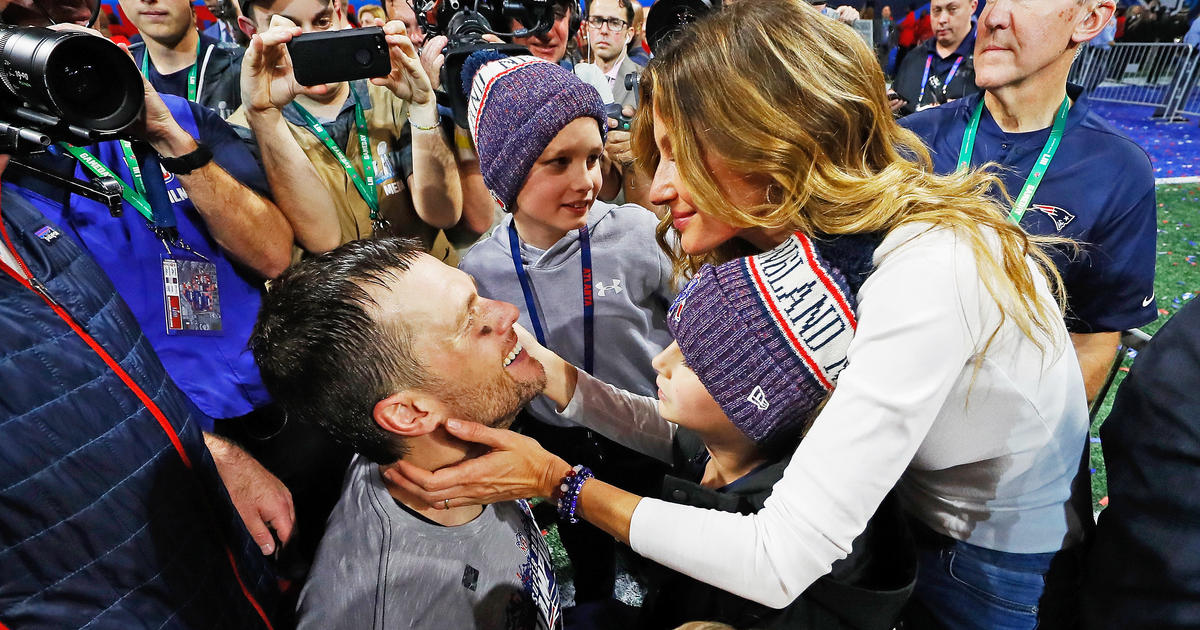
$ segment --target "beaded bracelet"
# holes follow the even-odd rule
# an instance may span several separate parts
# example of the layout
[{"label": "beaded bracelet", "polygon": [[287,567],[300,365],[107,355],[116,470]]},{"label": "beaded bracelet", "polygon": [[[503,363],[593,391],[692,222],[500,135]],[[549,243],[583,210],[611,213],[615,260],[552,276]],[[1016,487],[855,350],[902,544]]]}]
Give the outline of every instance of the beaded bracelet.
[{"label": "beaded bracelet", "polygon": [[558,512],[559,518],[573,524],[580,521],[575,515],[580,493],[584,483],[594,476],[590,469],[582,465],[576,465],[566,473],[558,489]]},{"label": "beaded bracelet", "polygon": [[440,128],[441,122],[440,111],[438,117],[432,125],[427,127],[418,125],[418,124],[410,119],[409,122],[413,129],[424,131],[429,131]]}]

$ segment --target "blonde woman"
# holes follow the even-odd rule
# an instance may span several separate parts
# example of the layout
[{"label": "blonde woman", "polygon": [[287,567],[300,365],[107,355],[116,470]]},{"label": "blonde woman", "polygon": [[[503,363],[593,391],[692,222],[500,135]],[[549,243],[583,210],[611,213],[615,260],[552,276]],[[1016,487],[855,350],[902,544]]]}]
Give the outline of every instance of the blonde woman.
[{"label": "blonde woman", "polygon": [[[694,25],[646,69],[634,141],[640,163],[654,172],[651,201],[669,207],[679,271],[772,249],[796,231],[817,238],[878,239],[858,294],[857,330],[835,389],[761,511],[752,515],[722,513],[633,496],[596,480],[565,484],[580,516],[605,529],[646,557],[736,594],[775,607],[786,606],[849,551],[851,542],[893,487],[918,534],[919,573],[915,599],[946,628],[1057,628],[1056,614],[1073,614],[1073,589],[1056,581],[1059,569],[1069,569],[1084,528],[1072,507],[1072,489],[1086,438],[1087,414],[1082,380],[1056,297],[1060,282],[1039,241],[1007,222],[1005,208],[988,195],[997,180],[979,172],[935,177],[920,141],[892,120],[877,61],[851,29],[822,17],[802,0],[743,0]],[[523,437],[465,424],[454,433],[492,448],[487,455],[435,473],[404,469],[430,502],[454,505],[527,496],[556,497],[570,466]],[[570,414],[589,404],[592,392],[573,369],[547,356],[548,395]],[[779,324],[820,315],[823,305],[802,308],[806,286],[789,286],[796,301],[779,304]],[[620,421],[595,415],[587,420],[602,432]],[[790,282],[787,272],[765,281]]]}]

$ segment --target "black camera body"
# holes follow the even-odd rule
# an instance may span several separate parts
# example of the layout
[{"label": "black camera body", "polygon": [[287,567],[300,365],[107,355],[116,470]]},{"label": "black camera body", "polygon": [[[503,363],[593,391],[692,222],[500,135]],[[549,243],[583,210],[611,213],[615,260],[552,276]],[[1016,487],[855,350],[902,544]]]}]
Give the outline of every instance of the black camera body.
[{"label": "black camera body", "polygon": [[132,60],[116,44],[101,37],[76,31],[57,31],[36,27],[23,27],[0,24],[0,152],[23,152],[37,149],[55,139],[83,145],[116,137],[139,117],[144,107],[144,95],[142,79]]},{"label": "black camera body", "polygon": [[[121,185],[115,178],[96,176],[85,183],[40,161],[46,147],[56,141],[79,146],[113,139],[133,139],[126,131],[143,115],[145,95],[143,80],[129,55],[113,42],[92,33],[0,23],[0,153],[12,155],[7,172],[35,177],[73,193],[104,203],[116,217],[121,211]],[[133,148],[140,165],[151,173],[160,167],[156,156],[146,143],[135,142]],[[153,204],[170,204],[161,178],[146,178],[147,194]],[[50,9],[75,9],[77,4],[63,3]],[[5,11],[0,18],[12,19],[13,11]],[[92,3],[93,19],[99,2]]]},{"label": "black camera body", "polygon": [[385,76],[391,71],[390,54],[383,29],[379,27],[306,33],[293,38],[287,45],[296,81],[302,85],[311,86]]},{"label": "black camera body", "polygon": [[[456,125],[468,129],[467,112],[468,101],[462,83],[462,68],[469,55],[481,50],[494,50],[506,56],[529,54],[528,49],[519,45],[488,42],[483,37],[488,34],[506,38],[534,36],[547,32],[554,24],[554,2],[550,0],[415,0],[414,7],[418,24],[428,38],[444,34],[449,41],[443,53],[445,59],[442,71],[441,83],[445,98],[453,112]],[[512,32],[497,31],[492,24],[506,26],[514,18],[527,28]]]}]

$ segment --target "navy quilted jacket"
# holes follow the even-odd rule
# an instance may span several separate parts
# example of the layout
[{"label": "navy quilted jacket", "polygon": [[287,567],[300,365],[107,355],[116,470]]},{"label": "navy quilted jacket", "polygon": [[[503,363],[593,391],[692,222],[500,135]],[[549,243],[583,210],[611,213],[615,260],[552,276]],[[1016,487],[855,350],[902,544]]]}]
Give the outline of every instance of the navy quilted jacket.
[{"label": "navy quilted jacket", "polygon": [[[170,380],[128,309],[102,271],[71,239],[61,234],[7,185],[0,200],[0,214],[8,242],[57,303],[103,347],[161,409],[171,429],[165,430],[120,378],[31,290],[0,270],[0,628],[264,628],[272,610],[275,579],[241,523],[221,483],[197,425],[199,413]],[[191,466],[171,442],[172,432]]]}]

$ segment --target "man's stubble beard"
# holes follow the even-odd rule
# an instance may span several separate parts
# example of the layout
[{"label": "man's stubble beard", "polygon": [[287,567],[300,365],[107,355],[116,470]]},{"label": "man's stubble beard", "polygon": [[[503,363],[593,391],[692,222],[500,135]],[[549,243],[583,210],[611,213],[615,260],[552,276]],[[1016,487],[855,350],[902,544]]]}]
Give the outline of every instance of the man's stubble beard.
[{"label": "man's stubble beard", "polygon": [[540,376],[532,382],[519,382],[509,376],[507,372],[501,372],[495,379],[482,383],[470,384],[454,380],[436,383],[431,390],[461,419],[494,428],[505,429],[509,428],[520,410],[544,390],[546,383],[545,372],[541,371]]}]

